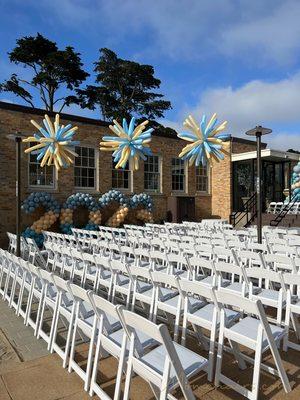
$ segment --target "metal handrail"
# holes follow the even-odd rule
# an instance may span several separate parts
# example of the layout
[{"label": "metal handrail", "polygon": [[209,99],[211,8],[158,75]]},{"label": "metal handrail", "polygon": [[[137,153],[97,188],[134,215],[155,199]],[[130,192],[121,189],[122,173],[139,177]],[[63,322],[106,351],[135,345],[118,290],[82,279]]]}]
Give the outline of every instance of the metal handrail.
[{"label": "metal handrail", "polygon": [[290,203],[285,204],[281,210],[276,216],[273,220],[270,221],[270,226],[275,226],[276,228],[279,224],[285,217],[290,210],[294,205],[296,202],[297,195],[293,196],[289,202]]},{"label": "metal handrail", "polygon": [[[258,193],[254,192],[249,199],[245,202],[243,211],[238,211],[231,214],[230,219],[232,225],[235,226],[242,220],[246,217],[246,222],[245,226],[247,226],[253,221],[257,214],[257,194]],[[250,212],[252,214],[249,216]]]}]

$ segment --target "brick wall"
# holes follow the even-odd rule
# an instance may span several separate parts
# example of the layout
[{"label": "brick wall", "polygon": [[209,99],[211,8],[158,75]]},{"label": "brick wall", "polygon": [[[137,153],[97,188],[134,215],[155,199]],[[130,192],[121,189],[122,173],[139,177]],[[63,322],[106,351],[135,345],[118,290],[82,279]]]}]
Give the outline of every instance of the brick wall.
[{"label": "brick wall", "polygon": [[[38,124],[42,122],[44,112],[40,110],[32,110],[27,107],[6,104],[0,102],[0,136],[1,140],[0,156],[0,246],[4,246],[6,242],[6,231],[15,232],[15,143],[7,139],[5,135],[19,131],[29,136],[35,131],[29,120],[34,119]],[[231,162],[230,158],[231,148],[234,144],[234,152],[242,152],[236,147],[237,143],[228,143],[228,154],[221,163],[213,163],[210,169],[210,194],[204,195],[196,192],[196,186],[195,167],[188,167],[187,192],[182,196],[195,196],[195,216],[196,220],[209,217],[228,218],[231,211]],[[165,218],[168,208],[168,197],[180,195],[172,193],[171,180],[171,163],[173,157],[177,157],[185,143],[175,137],[153,136],[151,146],[153,153],[162,156],[162,194],[152,194],[154,202],[154,217],[157,222]],[[91,146],[98,150],[101,139],[104,134],[111,134],[106,124],[102,124],[98,121],[74,116],[67,116],[61,120],[63,124],[71,123],[79,127],[75,137],[80,141],[82,146]],[[98,198],[112,188],[111,153],[105,152],[99,152],[99,190],[84,190]],[[56,199],[62,203],[68,196],[78,191],[74,188],[74,167],[60,170],[56,185],[56,189],[50,190]],[[28,187],[28,156],[22,150],[22,200],[32,192],[40,189]],[[133,184],[132,191],[138,193],[144,191],[144,165],[141,161],[140,169],[133,173]],[[22,215],[23,228],[31,225],[35,218],[31,216]],[[245,151],[250,147],[243,144]],[[23,149],[27,145],[23,144]]]}]

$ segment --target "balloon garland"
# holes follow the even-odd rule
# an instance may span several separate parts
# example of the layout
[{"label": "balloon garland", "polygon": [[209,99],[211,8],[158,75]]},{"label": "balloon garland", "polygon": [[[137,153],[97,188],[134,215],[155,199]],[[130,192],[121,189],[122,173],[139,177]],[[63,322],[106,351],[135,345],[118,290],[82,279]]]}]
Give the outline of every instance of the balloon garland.
[{"label": "balloon garland", "polygon": [[22,209],[28,214],[33,213],[38,207],[43,206],[47,210],[45,214],[32,224],[31,227],[26,228],[24,232],[23,231],[23,236],[29,238],[33,238],[40,247],[43,242],[43,238],[42,231],[48,229],[55,223],[59,216],[60,210],[60,206],[58,202],[54,198],[52,195],[46,192],[35,192],[30,194],[22,204]]},{"label": "balloon garland", "polygon": [[37,154],[37,160],[42,162],[40,164],[43,168],[46,164],[49,166],[53,164],[58,171],[62,167],[68,167],[73,163],[73,159],[69,156],[77,156],[74,150],[75,145],[76,147],[81,142],[72,140],[74,134],[78,127],[74,127],[70,124],[66,125],[60,125],[59,115],[57,113],[53,124],[47,114],[43,120],[44,127],[41,126],[33,120],[30,121],[38,130],[41,134],[37,133],[23,140],[23,142],[32,142],[39,143],[25,150],[25,153]]},{"label": "balloon garland", "polygon": [[153,155],[149,146],[151,140],[151,134],[153,131],[153,127],[145,131],[144,130],[149,121],[145,120],[140,124],[135,127],[135,118],[133,117],[128,125],[125,117],[123,120],[123,127],[115,120],[113,120],[114,124],[108,127],[118,136],[104,136],[100,145],[100,151],[112,151],[113,153],[114,161],[117,162],[115,169],[124,168],[129,159],[133,159],[134,170],[139,170],[139,160],[141,157],[144,161],[148,155]]},{"label": "balloon garland", "polygon": [[126,206],[121,206],[108,220],[106,224],[107,226],[117,228],[115,227],[119,227],[122,223],[124,223],[126,217],[127,217],[129,210],[130,209]]},{"label": "balloon garland", "polygon": [[96,202],[90,194],[81,193],[77,193],[68,197],[68,198],[63,205],[61,210],[60,223],[60,228],[63,233],[72,234],[72,227],[74,227],[73,220],[73,213],[75,209],[81,206],[86,207],[89,211],[89,220],[87,224],[84,229],[93,230],[97,230],[98,226],[101,222],[101,213],[98,206]]},{"label": "balloon garland", "polygon": [[291,185],[292,193],[292,197],[294,200],[295,201],[300,201],[300,160],[294,167],[293,169]]},{"label": "balloon garland", "polygon": [[124,194],[117,190],[111,190],[104,194],[96,201],[90,194],[78,193],[69,196],[61,207],[51,194],[44,192],[37,192],[31,193],[23,203],[22,208],[26,213],[31,214],[41,205],[46,209],[46,213],[23,232],[23,236],[33,238],[40,247],[43,242],[43,237],[42,230],[48,230],[60,217],[60,229],[62,233],[72,234],[72,227],[74,227],[73,214],[74,210],[80,206],[86,207],[89,211],[89,219],[87,224],[83,229],[93,230],[97,230],[102,221],[102,216],[101,211],[108,209],[112,203],[118,203],[118,208],[107,220],[105,224],[112,227],[117,227],[124,223],[126,218],[130,220],[129,215],[129,211],[134,211],[135,219],[145,222],[153,222],[153,216],[152,214],[153,206],[152,198],[146,193],[135,194],[130,198],[126,197]]},{"label": "balloon garland", "polygon": [[217,127],[217,115],[214,113],[208,123],[204,114],[199,126],[190,114],[185,120],[183,124],[190,132],[185,132],[177,135],[179,138],[192,143],[185,146],[179,155],[180,158],[184,160],[188,160],[190,166],[195,163],[196,167],[201,164],[204,166],[212,159],[219,161],[224,159],[224,153],[226,153],[224,146],[224,141],[226,141],[230,138],[229,134],[220,133],[226,128],[227,121],[224,122]]},{"label": "balloon garland", "polygon": [[152,211],[153,207],[153,201],[150,195],[146,193],[139,193],[141,194],[137,194],[133,195],[130,201],[130,207],[134,209],[135,208],[140,205],[144,207],[146,210],[151,211]]},{"label": "balloon garland", "polygon": [[101,196],[98,202],[99,207],[101,208],[105,208],[111,203],[115,201],[116,202],[120,204],[120,206],[126,206],[129,202],[128,200],[123,193],[117,190],[111,190]]}]

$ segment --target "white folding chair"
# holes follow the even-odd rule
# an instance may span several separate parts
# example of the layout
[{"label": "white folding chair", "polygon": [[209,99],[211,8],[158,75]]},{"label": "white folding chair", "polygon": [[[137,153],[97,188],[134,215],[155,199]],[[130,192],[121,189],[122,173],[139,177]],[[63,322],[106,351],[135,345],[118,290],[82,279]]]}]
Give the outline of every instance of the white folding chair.
[{"label": "white folding chair", "polygon": [[[128,400],[130,397],[130,385],[133,372],[148,381],[156,397],[161,399],[174,398],[170,393],[179,386],[186,400],[195,400],[193,392],[187,380],[202,371],[206,371],[208,362],[205,358],[172,341],[170,335],[166,326],[162,324],[158,326],[144,318],[127,310],[122,311],[123,318],[122,319],[130,338],[130,344],[123,400]],[[160,344],[148,352],[143,352],[136,330],[137,327],[143,333],[157,341]],[[124,346],[128,345],[125,342]]]},{"label": "white folding chair", "polygon": [[[260,300],[253,301],[219,289],[216,293],[218,302],[231,307],[237,307],[244,313],[249,315],[229,327],[226,326],[226,316],[223,308],[221,309],[220,326],[218,348],[215,378],[215,385],[219,386],[221,382],[249,399],[254,400],[258,400],[260,372],[263,369],[274,375],[280,376],[286,394],[291,391],[291,387],[279,354],[277,346],[283,338],[285,334],[285,329],[278,326],[269,324],[266,317],[263,306]],[[244,354],[240,357],[248,362],[254,364],[252,384],[252,390],[242,386],[232,379],[224,375],[221,370],[222,365],[224,342],[225,338],[255,352],[255,357],[254,359]],[[262,363],[262,355],[270,349],[277,368],[273,368]],[[246,369],[246,364],[243,360],[241,367]]]}]

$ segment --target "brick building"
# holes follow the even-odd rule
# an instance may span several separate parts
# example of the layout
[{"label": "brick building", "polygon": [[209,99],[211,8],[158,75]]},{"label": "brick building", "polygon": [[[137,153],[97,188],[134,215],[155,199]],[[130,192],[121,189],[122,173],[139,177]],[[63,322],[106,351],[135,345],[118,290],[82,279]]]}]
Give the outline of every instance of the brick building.
[{"label": "brick building", "polygon": [[[97,198],[112,188],[118,189],[129,195],[146,191],[154,198],[154,217],[156,221],[165,220],[168,210],[172,210],[173,220],[185,218],[200,220],[207,217],[228,218],[233,209],[233,188],[235,184],[233,177],[234,160],[241,165],[245,160],[238,159],[249,153],[250,160],[254,158],[255,142],[233,137],[228,144],[228,154],[222,162],[214,164],[209,168],[189,166],[177,157],[185,143],[175,136],[154,131],[151,147],[154,156],[141,163],[139,170],[133,172],[129,164],[123,171],[113,169],[111,153],[99,151],[99,143],[103,135],[111,134],[107,123],[98,120],[65,114],[61,114],[61,121],[65,124],[70,123],[79,127],[75,137],[80,141],[80,147],[76,150],[79,155],[75,160],[75,166],[61,171],[58,174],[52,166],[41,169],[34,156],[22,153],[22,199],[26,198],[33,191],[50,191],[61,203],[71,194],[79,191],[89,193]],[[29,136],[34,132],[30,119],[41,122],[46,111],[0,101],[0,135],[1,139],[0,156],[0,246],[6,245],[6,231],[14,231],[15,217],[15,143],[7,139],[7,135],[19,131]],[[29,226],[32,222],[32,216],[23,216],[23,226]]]}]

